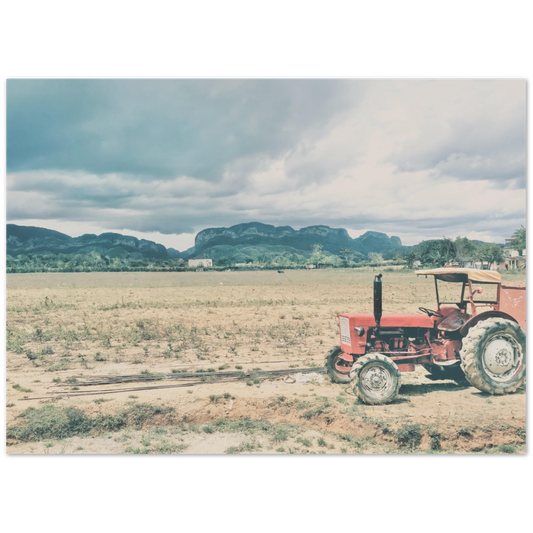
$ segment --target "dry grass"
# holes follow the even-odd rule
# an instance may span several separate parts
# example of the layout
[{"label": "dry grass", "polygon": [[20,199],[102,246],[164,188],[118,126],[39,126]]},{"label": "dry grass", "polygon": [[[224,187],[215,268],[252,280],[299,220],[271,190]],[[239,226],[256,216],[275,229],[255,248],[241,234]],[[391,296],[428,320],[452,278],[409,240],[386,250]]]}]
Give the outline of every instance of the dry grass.
[{"label": "dry grass", "polygon": [[[337,316],[339,312],[372,312],[372,272],[325,270],[311,271],[220,273],[116,273],[7,275],[7,386],[8,424],[17,424],[17,416],[29,407],[40,408],[42,401],[24,399],[45,396],[49,393],[60,394],[59,384],[74,386],[88,376],[116,374],[165,373],[200,370],[261,369],[322,365],[325,352],[338,343]],[[290,446],[284,446],[283,433],[260,440],[241,435],[239,442],[226,442],[220,453],[262,452],[284,448],[284,453],[302,449],[318,452],[376,450],[356,428],[360,420],[383,434],[370,418],[378,418],[381,425],[399,431],[406,415],[414,425],[443,415],[467,428],[469,412],[473,419],[496,409],[505,421],[511,408],[517,429],[525,425],[525,395],[491,399],[453,385],[425,381],[423,372],[406,376],[406,396],[395,406],[371,409],[358,405],[338,387],[328,383],[292,385],[276,382],[238,384],[227,390],[223,384],[207,384],[203,389],[138,393],[140,403],[172,404],[182,421],[208,422],[225,416],[251,418],[276,415],[278,424],[288,422],[327,431],[310,439],[305,435],[290,435]],[[418,306],[435,307],[433,280],[418,278],[411,273],[384,272],[384,312],[417,312]],[[90,396],[68,401],[90,417],[121,412],[129,400],[130,393],[106,396],[109,401],[97,403]],[[421,446],[446,447],[446,432],[439,427],[431,437],[425,424]],[[468,403],[469,411],[457,422],[454,401]],[[168,442],[168,451],[183,451],[184,442]],[[392,429],[385,446],[399,447]],[[409,438],[403,448],[411,452],[417,439]],[[292,395],[284,402],[279,401],[280,393]],[[348,434],[347,440],[327,436]],[[232,412],[226,411],[233,400],[236,404]],[[259,416],[257,406],[269,410]],[[129,450],[144,450],[144,446],[136,445]],[[526,281],[514,274],[512,281]],[[459,443],[470,441],[460,436]]]}]

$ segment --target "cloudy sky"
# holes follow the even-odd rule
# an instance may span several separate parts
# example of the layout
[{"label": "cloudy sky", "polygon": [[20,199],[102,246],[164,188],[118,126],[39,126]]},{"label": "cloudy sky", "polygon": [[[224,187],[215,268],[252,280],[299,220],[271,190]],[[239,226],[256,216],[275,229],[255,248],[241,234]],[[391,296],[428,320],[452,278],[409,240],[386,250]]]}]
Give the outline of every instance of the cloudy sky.
[{"label": "cloudy sky", "polygon": [[318,224],[347,228],[354,237],[370,229],[400,236],[406,245],[428,238],[466,236],[500,243],[525,221],[526,151],[526,86],[524,80],[14,80],[7,81],[7,222],[46,227],[74,235],[117,231],[156,241],[182,250],[193,245],[195,234],[203,228],[255,221],[298,228]]}]

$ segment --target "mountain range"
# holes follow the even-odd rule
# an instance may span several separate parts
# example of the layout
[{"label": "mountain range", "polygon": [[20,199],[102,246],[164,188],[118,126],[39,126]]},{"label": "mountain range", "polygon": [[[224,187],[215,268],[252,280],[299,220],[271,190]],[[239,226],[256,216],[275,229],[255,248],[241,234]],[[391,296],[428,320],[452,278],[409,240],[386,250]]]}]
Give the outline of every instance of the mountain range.
[{"label": "mountain range", "polygon": [[408,248],[403,246],[399,237],[389,236],[382,232],[369,231],[354,239],[350,237],[346,229],[329,227],[324,225],[311,226],[296,230],[289,226],[276,226],[254,222],[227,227],[209,228],[201,231],[196,235],[194,247],[181,252],[151,241],[117,233],[87,234],[77,237],[72,237],[56,231],[38,227],[7,224],[7,254],[13,257],[21,255],[82,255],[94,252],[109,258],[151,259],[194,258],[212,258],[216,262],[221,260],[246,261],[255,258],[295,254],[308,256],[318,249],[326,253],[337,255],[342,253],[359,260],[366,259],[371,252],[381,253],[384,258],[390,258]]}]

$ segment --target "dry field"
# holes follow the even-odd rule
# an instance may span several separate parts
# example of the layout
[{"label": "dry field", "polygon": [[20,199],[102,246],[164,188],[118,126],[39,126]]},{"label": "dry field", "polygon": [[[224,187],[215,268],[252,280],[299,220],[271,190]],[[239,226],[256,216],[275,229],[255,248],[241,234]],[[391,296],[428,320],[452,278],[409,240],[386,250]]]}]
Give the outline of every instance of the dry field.
[{"label": "dry field", "polygon": [[[32,274],[7,276],[7,453],[498,453],[521,453],[525,451],[526,392],[496,398],[450,381],[430,381],[422,368],[411,374],[403,374],[400,395],[392,405],[368,406],[360,403],[346,386],[331,384],[324,374],[299,374],[297,369],[322,366],[325,354],[338,343],[336,314],[348,311],[372,312],[372,272],[324,270],[320,271],[254,272]],[[384,312],[417,312],[418,306],[436,307],[432,279],[417,278],[411,273],[384,272]],[[98,376],[140,375],[145,378],[176,377],[185,372],[215,372],[241,370],[242,380],[219,382],[203,374],[194,382],[169,379],[85,387],[81,384]],[[293,368],[294,375],[263,379],[257,372],[264,370]],[[511,280],[525,282],[525,275],[509,275]]]}]

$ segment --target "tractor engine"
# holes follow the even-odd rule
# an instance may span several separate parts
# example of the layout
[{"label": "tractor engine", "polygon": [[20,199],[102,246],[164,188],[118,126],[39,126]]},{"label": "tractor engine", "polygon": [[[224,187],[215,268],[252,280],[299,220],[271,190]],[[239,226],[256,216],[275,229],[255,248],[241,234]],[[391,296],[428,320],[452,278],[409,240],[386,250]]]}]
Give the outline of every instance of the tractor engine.
[{"label": "tractor engine", "polygon": [[379,338],[376,339],[373,346],[369,351],[381,353],[391,351],[407,351],[409,344],[409,340],[404,335],[403,331],[399,330],[394,330],[390,331],[386,330],[379,331]]}]

